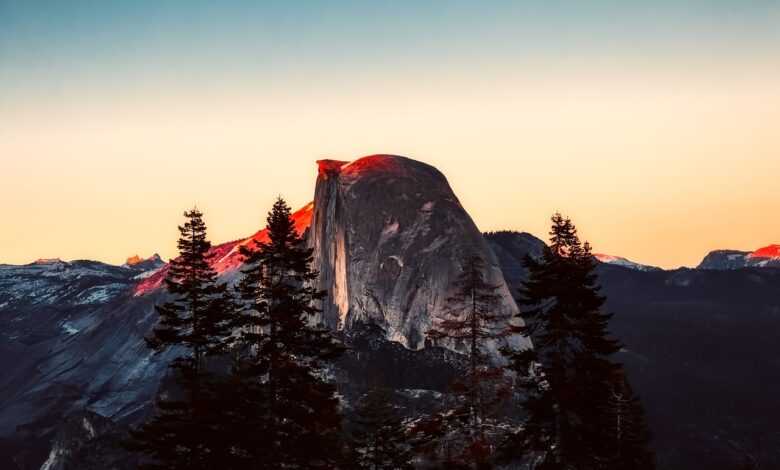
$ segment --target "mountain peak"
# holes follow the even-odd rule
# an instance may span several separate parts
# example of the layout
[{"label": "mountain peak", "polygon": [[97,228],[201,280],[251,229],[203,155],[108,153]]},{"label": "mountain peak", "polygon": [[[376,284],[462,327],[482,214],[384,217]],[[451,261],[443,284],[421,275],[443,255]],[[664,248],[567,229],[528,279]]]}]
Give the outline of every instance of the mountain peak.
[{"label": "mountain peak", "polygon": [[141,258],[138,254],[128,257],[124,265],[124,266],[129,267],[143,267],[143,268],[155,266],[164,263],[160,256],[156,252],[153,255],[147,258]]},{"label": "mountain peak", "polygon": [[729,250],[715,250],[707,254],[698,267],[702,269],[729,270],[732,269],[738,269],[750,267],[780,267],[780,245],[776,244],[771,244],[751,252],[747,251]]},{"label": "mountain peak", "polygon": [[136,254],[127,258],[125,264],[129,266],[133,266],[143,262],[142,258]]},{"label": "mountain peak", "polygon": [[319,175],[325,178],[336,175],[351,176],[355,176],[369,174],[401,174],[405,173],[405,168],[414,165],[426,165],[422,163],[402,156],[387,154],[377,154],[363,157],[349,162],[338,160],[325,159],[317,161],[319,168]]}]

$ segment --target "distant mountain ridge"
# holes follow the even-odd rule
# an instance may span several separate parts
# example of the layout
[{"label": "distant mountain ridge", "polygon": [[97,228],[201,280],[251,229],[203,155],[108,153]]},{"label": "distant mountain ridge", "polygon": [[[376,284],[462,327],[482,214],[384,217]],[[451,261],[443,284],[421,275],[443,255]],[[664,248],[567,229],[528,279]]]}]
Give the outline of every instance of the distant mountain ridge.
[{"label": "distant mountain ridge", "polygon": [[[546,245],[544,241],[533,235],[525,232],[505,231],[485,232],[486,238],[502,264],[505,268],[504,273],[508,280],[517,281],[524,279],[525,269],[522,265],[523,258],[527,255],[537,258],[541,255]],[[662,268],[636,263],[625,258],[605,254],[593,253],[594,258],[599,262],[636,270],[645,271],[659,270]]]},{"label": "distant mountain ridge", "polygon": [[698,269],[725,270],[748,268],[780,267],[780,245],[776,244],[771,244],[751,252],[747,251],[731,250],[716,250],[708,253],[702,261],[697,267]]},{"label": "distant mountain ridge", "polygon": [[622,257],[598,253],[594,253],[593,255],[599,262],[641,271],[647,271],[660,270],[661,268],[635,262]]}]

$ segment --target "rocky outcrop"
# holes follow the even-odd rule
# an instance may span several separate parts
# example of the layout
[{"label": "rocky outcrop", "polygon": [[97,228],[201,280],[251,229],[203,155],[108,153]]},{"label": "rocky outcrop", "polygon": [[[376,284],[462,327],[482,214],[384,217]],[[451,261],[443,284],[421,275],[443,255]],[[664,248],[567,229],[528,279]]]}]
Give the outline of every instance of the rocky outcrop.
[{"label": "rocky outcrop", "polygon": [[136,255],[128,257],[123,267],[134,269],[146,272],[155,270],[161,268],[165,263],[157,253],[148,258],[144,259]]},{"label": "rocky outcrop", "polygon": [[328,295],[322,307],[324,322],[337,329],[347,329],[355,323],[376,323],[386,330],[389,338],[413,349],[421,349],[425,343],[425,334],[434,319],[441,315],[452,291],[452,284],[462,269],[463,259],[472,254],[480,256],[486,261],[486,279],[497,286],[502,300],[498,308],[506,313],[517,313],[517,307],[509,292],[496,259],[483,237],[452,191],[445,177],[432,166],[403,157],[388,155],[374,155],[351,162],[320,160],[315,192],[314,211],[308,242],[314,251],[315,266],[320,272],[319,285]]}]

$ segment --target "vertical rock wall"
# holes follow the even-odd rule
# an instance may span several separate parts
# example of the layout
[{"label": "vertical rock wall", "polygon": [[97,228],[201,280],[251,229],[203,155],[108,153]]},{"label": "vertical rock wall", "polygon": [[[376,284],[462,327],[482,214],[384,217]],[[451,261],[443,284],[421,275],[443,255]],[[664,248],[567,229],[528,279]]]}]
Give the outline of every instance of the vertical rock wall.
[{"label": "vertical rock wall", "polygon": [[[517,307],[509,292],[495,257],[478,229],[456,198],[443,175],[433,167],[404,157],[376,154],[350,163],[332,160],[321,160],[315,192],[314,212],[307,243],[314,249],[315,267],[320,271],[319,286],[329,294],[323,305],[323,317],[328,325],[342,330],[360,322],[375,323],[385,327],[390,338],[412,349],[422,348],[425,343],[425,333],[431,326],[432,320],[441,314],[452,291],[452,284],[462,270],[462,261],[473,252],[486,260],[486,276],[489,282],[498,285],[502,301],[499,308],[506,313],[517,313]],[[457,350],[460,345],[449,345]]]}]

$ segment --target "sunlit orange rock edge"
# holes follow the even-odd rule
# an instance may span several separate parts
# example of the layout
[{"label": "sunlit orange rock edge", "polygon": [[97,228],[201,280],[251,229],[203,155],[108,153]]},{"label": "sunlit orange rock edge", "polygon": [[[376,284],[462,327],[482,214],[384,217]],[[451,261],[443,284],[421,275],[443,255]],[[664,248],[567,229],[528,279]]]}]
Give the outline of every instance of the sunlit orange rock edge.
[{"label": "sunlit orange rock edge", "polygon": [[780,258],[780,244],[773,244],[760,248],[753,252],[748,255],[749,258]]},{"label": "sunlit orange rock edge", "polygon": [[[242,265],[244,258],[240,252],[240,247],[245,246],[253,242],[265,242],[269,241],[267,229],[262,229],[250,237],[228,242],[212,247],[208,254],[211,265],[219,275],[238,269]],[[169,264],[166,264],[152,275],[137,284],[134,291],[134,296],[141,296],[154,291],[161,287],[169,269]],[[296,232],[301,236],[310,225],[313,212],[314,204],[311,202],[292,214]]]}]

